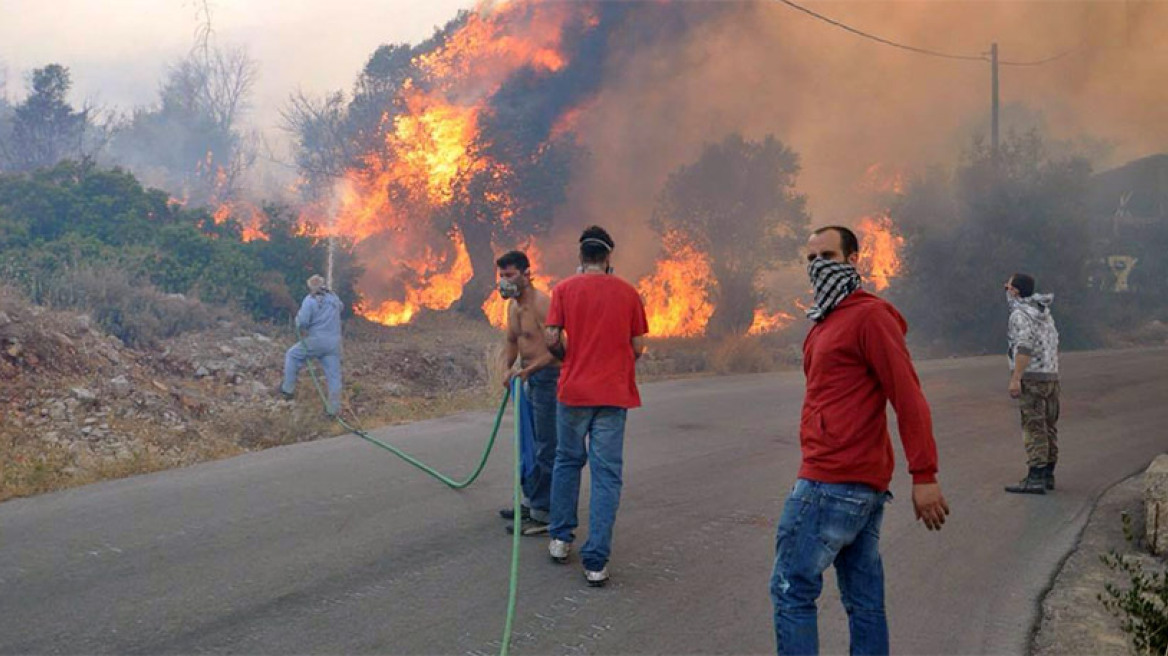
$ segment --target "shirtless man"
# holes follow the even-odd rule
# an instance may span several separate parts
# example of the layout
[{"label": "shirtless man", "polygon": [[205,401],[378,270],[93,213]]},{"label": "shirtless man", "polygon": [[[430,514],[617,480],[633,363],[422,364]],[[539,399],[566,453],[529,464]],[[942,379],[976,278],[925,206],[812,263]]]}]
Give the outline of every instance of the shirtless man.
[{"label": "shirtless man", "polygon": [[[509,387],[513,376],[519,376],[525,383],[525,396],[534,416],[535,472],[523,478],[522,485],[526,502],[521,508],[523,523],[522,533],[528,536],[546,534],[549,516],[551,485],[557,443],[556,434],[556,397],[561,364],[548,350],[544,335],[544,324],[551,302],[550,296],[534,288],[531,280],[530,261],[522,251],[510,251],[497,259],[500,295],[509,299],[505,346],[502,361],[505,385]],[[500,510],[502,518],[513,520],[514,509]],[[519,372],[512,373],[516,358],[521,362]]]}]

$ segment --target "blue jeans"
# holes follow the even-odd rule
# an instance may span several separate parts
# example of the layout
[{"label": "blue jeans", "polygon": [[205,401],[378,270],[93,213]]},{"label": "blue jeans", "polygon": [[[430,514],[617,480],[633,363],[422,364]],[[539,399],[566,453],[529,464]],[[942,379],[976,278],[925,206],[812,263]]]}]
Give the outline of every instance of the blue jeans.
[{"label": "blue jeans", "polygon": [[556,397],[560,371],[560,367],[547,367],[536,372],[529,376],[526,385],[527,396],[531,404],[535,423],[534,437],[536,466],[534,475],[524,479],[523,488],[533,519],[545,522],[549,521],[552,484],[557,444],[557,402]]},{"label": "blue jeans", "polygon": [[328,394],[327,411],[331,414],[337,414],[340,406],[342,386],[340,350],[324,350],[306,349],[300,341],[287,350],[285,359],[284,376],[281,388],[286,394],[292,394],[295,390],[298,374],[310,358],[317,358],[323,371],[327,386]]},{"label": "blue jeans", "polygon": [[627,409],[615,407],[575,407],[559,403],[557,408],[558,440],[552,484],[550,534],[552,538],[572,543],[578,523],[577,514],[582,467],[590,460],[591,486],[588,539],[580,553],[585,569],[600,572],[608,562],[616,513],[619,506],[622,481],[623,445]]},{"label": "blue jeans", "polygon": [[777,530],[775,565],[770,583],[778,654],[818,654],[817,602],[821,591],[824,571],[834,563],[842,601],[848,616],[851,654],[889,654],[889,641],[884,602],[883,570],[878,546],[884,504],[891,495],[861,484],[837,484],[798,479],[785,505]]}]

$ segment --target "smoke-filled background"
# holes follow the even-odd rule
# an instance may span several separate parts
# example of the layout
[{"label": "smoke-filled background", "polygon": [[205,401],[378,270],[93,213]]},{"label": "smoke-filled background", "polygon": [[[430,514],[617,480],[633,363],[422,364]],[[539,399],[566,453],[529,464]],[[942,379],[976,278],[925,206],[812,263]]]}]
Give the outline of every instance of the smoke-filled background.
[{"label": "smoke-filled background", "polygon": [[[59,60],[72,70],[71,102],[98,100],[125,113],[84,153],[104,163],[122,165],[181,204],[206,204],[218,224],[229,218],[241,223],[245,240],[271,240],[264,201],[279,200],[295,229],[342,240],[362,315],[385,324],[405,323],[425,309],[499,318],[501,304],[491,293],[494,255],[518,246],[533,254],[541,286],[572,272],[577,231],[596,222],[615,232],[617,269],[646,296],[655,334],[761,333],[791,325],[804,284],[795,258],[808,226],[834,223],[857,226],[865,242],[865,274],[904,304],[912,319],[936,313],[921,300],[947,291],[939,271],[951,268],[976,289],[946,321],[924,324],[932,340],[989,313],[1001,277],[1026,268],[1065,290],[1079,313],[1092,308],[1088,290],[1106,287],[1090,263],[1126,253],[1118,233],[1100,238],[1092,222],[1130,188],[1096,198],[1089,189],[1092,173],[1167,150],[1168,4],[1153,2],[807,2],[804,6],[866,33],[953,58],[889,47],[779,2],[514,2],[493,3],[350,3],[323,11],[312,2],[261,8],[202,2],[134,12],[132,5],[51,12],[26,2],[4,2],[0,54],[8,64],[7,106],[20,108],[19,72]],[[1003,154],[986,151],[990,109],[989,47],[999,45]],[[209,79],[248,82],[238,101],[206,113],[199,85]],[[1057,261],[1042,254],[1052,226],[1055,241],[1093,245]],[[1085,331],[1072,340],[1083,347],[1103,342]],[[995,244],[1035,241],[1029,252]],[[123,44],[120,59],[106,55],[111,42]],[[971,336],[964,349],[990,347]]]}]

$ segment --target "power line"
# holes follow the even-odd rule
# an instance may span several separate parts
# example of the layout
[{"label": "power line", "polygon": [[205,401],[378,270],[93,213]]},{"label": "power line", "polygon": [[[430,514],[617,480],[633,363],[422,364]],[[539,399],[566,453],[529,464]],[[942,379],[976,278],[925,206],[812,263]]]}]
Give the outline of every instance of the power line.
[{"label": "power line", "polygon": [[[924,55],[955,60],[990,62],[990,58],[984,53],[977,55],[967,55],[942,52],[901,43],[875,35],[853,27],[804,7],[790,0],[776,0],[780,3],[853,34],[896,48]],[[999,65],[1018,66],[1036,66],[1060,59],[1078,50],[1082,43],[1068,50],[1047,58],[1033,61],[1011,61],[999,60]]]},{"label": "power line", "polygon": [[1081,41],[1079,44],[1067,50],[1052,56],[1040,60],[1019,62],[1015,61],[999,60],[999,65],[1008,66],[1035,66],[1040,65],[1060,59],[1077,51],[1084,45]]}]

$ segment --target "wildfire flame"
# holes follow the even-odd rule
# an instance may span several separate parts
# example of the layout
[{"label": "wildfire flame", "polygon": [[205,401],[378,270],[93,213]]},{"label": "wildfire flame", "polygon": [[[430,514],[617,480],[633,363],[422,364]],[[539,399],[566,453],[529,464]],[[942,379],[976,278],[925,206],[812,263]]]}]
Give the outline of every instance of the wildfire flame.
[{"label": "wildfire flame", "polygon": [[665,253],[657,262],[655,273],[639,281],[638,288],[644,302],[649,325],[649,333],[655,337],[689,337],[703,334],[715,308],[709,296],[713,281],[708,256],[701,252],[679,231],[666,234],[663,241]]},{"label": "wildfire flame", "polygon": [[213,220],[218,225],[233,217],[242,224],[242,240],[246,242],[268,238],[262,229],[266,217],[263,211],[250,202],[244,201],[227,201],[220,204],[212,213]]},{"label": "wildfire flame", "polygon": [[387,325],[398,325],[409,322],[421,308],[445,310],[461,297],[463,287],[473,274],[471,262],[461,233],[454,231],[449,235],[454,245],[454,261],[447,266],[448,255],[436,253],[427,248],[421,256],[413,261],[403,262],[403,266],[415,272],[421,284],[407,288],[405,301],[385,300],[374,308],[362,308],[361,314],[370,320]]},{"label": "wildfire flame", "polygon": [[900,274],[901,262],[899,253],[904,244],[904,238],[895,233],[893,223],[889,215],[875,217],[867,216],[862,218],[857,226],[861,236],[860,270],[866,278],[872,281],[877,291],[882,291],[890,285],[890,280]]},{"label": "wildfire flame", "polygon": [[794,317],[788,313],[780,311],[773,313],[768,313],[763,306],[756,308],[752,324],[748,331],[748,335],[758,335],[782,330],[788,326],[794,321]]},{"label": "wildfire flame", "polygon": [[[579,4],[518,1],[481,5],[460,27],[445,36],[440,46],[413,59],[415,78],[404,80],[380,122],[383,141],[364,155],[359,165],[347,171],[335,190],[336,210],[313,209],[313,214],[332,216],[328,233],[350,237],[356,244],[378,235],[392,234],[394,247],[386,256],[395,263],[404,260],[414,275],[398,277],[403,294],[358,311],[371,320],[393,325],[409,321],[420,308],[446,309],[461,296],[463,286],[474,274],[462,233],[450,232],[450,244],[432,244],[433,231],[426,228],[439,211],[451,204],[460,181],[484,173],[502,181],[511,173],[500,163],[485,155],[480,123],[492,95],[521,67],[540,72],[557,72],[568,64],[562,50],[563,26],[571,17],[587,17],[595,10]],[[504,227],[514,213],[512,201],[498,184],[484,198],[499,214],[494,218]],[[506,320],[506,304],[495,293],[484,299],[483,310],[496,325]],[[366,262],[367,270],[378,265]]]}]

